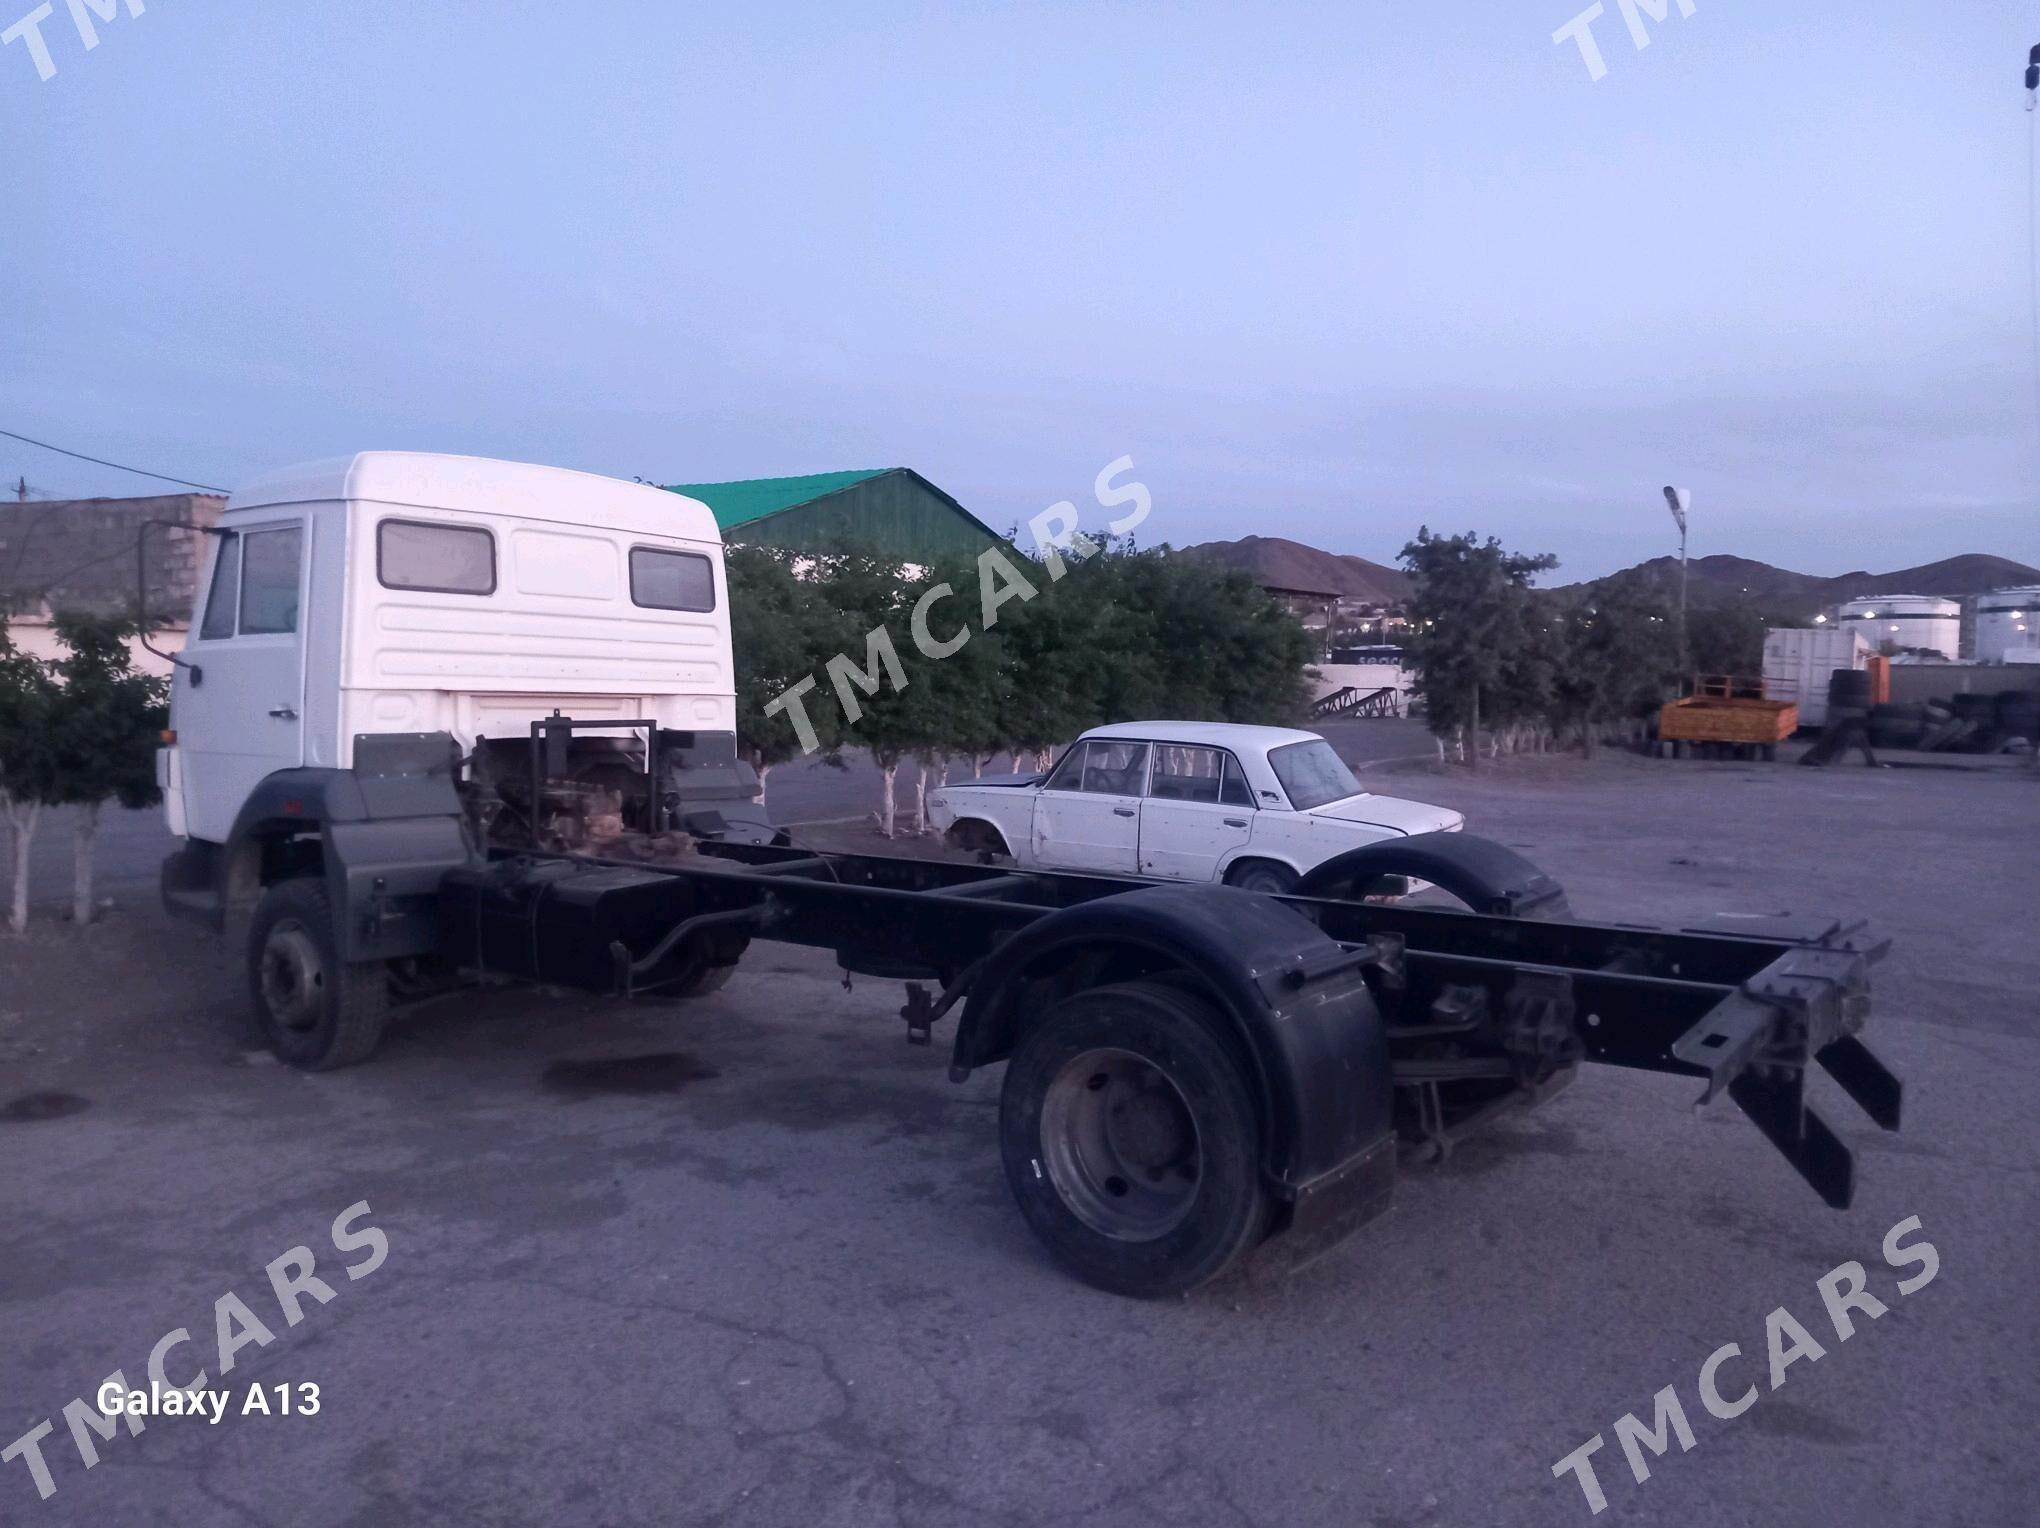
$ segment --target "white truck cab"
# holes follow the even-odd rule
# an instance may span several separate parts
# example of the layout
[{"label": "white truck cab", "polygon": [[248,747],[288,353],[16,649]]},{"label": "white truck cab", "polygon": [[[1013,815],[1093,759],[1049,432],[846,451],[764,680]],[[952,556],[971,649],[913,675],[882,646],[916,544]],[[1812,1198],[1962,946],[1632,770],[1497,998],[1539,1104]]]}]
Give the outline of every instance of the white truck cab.
[{"label": "white truck cab", "polygon": [[213,533],[187,645],[177,661],[167,738],[157,763],[170,829],[187,842],[164,866],[164,899],[171,909],[223,928],[284,880],[322,887],[337,933],[330,959],[384,962],[431,949],[430,891],[446,868],[506,848],[600,852],[629,836],[635,853],[709,837],[772,842],[753,771],[736,759],[730,623],[719,529],[706,505],[660,489],[556,468],[447,455],[374,451],[271,473],[233,494]]},{"label": "white truck cab", "polygon": [[218,524],[172,698],[173,743],[159,765],[172,832],[224,844],[249,796],[268,775],[302,767],[349,771],[363,735],[446,733],[467,753],[482,739],[528,739],[531,724],[558,711],[579,720],[648,718],[663,728],[734,735],[733,673],[719,531],[706,505],[662,490],[562,469],[453,456],[377,451],[272,473],[233,494]]}]

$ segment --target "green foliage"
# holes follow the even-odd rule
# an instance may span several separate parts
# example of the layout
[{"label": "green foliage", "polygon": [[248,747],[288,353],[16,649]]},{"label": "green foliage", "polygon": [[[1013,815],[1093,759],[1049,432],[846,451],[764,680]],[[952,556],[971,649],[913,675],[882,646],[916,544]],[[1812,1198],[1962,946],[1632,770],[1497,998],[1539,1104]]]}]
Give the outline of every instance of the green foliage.
[{"label": "green foliage", "polygon": [[1597,725],[1648,714],[1677,690],[1678,666],[1675,611],[1658,590],[1636,581],[1604,581],[1592,593],[1565,601],[1555,622],[1557,665],[1550,715],[1555,724],[1570,724],[1589,745]]},{"label": "green foliage", "polygon": [[1510,553],[1492,536],[1481,542],[1471,533],[1454,536],[1434,535],[1422,526],[1416,539],[1405,546],[1400,558],[1414,580],[1408,653],[1417,665],[1432,732],[1441,736],[1460,727],[1477,728],[1482,721],[1511,721],[1526,701],[1541,699],[1552,661],[1529,581],[1535,574],[1557,566],[1555,556]]},{"label": "green foliage", "polygon": [[[1062,577],[1015,549],[919,568],[855,547],[799,555],[761,547],[732,546],[727,553],[735,659],[739,745],[755,762],[766,765],[799,753],[797,732],[785,710],[767,717],[765,708],[809,675],[817,681],[801,698],[822,752],[865,747],[885,770],[905,759],[982,758],[1001,751],[1045,751],[1102,722],[1145,717],[1280,722],[1297,720],[1307,698],[1311,643],[1301,627],[1242,573],[1120,541],[1079,560],[1066,558]],[[869,634],[883,630],[906,684],[897,686]],[[847,717],[828,664],[835,665],[857,716]],[[997,599],[987,626],[985,604]]]},{"label": "green foliage", "polygon": [[0,618],[0,805],[43,805],[55,799],[60,760],[56,745],[56,720],[60,690],[49,665],[19,650]]},{"label": "green foliage", "polygon": [[168,682],[134,671],[128,640],[137,629],[129,620],[78,614],[59,614],[54,622],[57,636],[69,651],[51,666],[61,686],[51,744],[56,766],[49,802],[92,806],[110,799],[129,809],[155,805],[160,799],[153,763],[160,732],[167,723]]},{"label": "green foliage", "polygon": [[[800,754],[800,742],[785,712],[767,716],[765,706],[811,672],[818,673],[817,651],[833,652],[845,624],[817,598],[815,588],[795,574],[795,554],[782,548],[732,544],[725,550],[735,668],[736,730],[739,748],[754,766],[762,769]],[[839,719],[830,707],[809,706],[824,753],[833,753],[840,739]]]}]

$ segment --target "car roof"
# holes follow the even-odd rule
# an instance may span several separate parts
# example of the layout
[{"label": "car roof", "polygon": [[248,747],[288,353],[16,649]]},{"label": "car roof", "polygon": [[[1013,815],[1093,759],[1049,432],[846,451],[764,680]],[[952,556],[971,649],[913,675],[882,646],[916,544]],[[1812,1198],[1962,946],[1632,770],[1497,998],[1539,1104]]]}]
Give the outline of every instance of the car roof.
[{"label": "car roof", "polygon": [[1287,728],[1195,721],[1158,720],[1114,724],[1088,730],[1083,737],[1140,739],[1264,751],[1290,744],[1322,740],[1316,733]]}]

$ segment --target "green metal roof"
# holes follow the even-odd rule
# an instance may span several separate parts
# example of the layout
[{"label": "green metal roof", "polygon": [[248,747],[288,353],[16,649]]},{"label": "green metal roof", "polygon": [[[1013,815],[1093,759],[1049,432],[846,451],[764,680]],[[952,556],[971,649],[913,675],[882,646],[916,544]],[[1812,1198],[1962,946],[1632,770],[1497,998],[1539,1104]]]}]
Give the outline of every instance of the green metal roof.
[{"label": "green metal roof", "polygon": [[726,530],[838,492],[874,478],[906,469],[889,468],[831,472],[789,477],[747,479],[728,482],[666,485],[667,490],[701,501],[711,509],[720,527]]}]

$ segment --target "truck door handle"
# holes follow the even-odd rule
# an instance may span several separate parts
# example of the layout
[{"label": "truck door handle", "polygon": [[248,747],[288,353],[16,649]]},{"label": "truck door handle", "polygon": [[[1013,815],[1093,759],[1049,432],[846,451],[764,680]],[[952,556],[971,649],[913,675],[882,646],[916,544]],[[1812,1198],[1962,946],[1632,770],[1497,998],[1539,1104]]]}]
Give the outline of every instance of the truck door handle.
[{"label": "truck door handle", "polygon": [[296,720],[298,715],[297,711],[288,704],[269,709],[268,715],[274,718],[286,720]]},{"label": "truck door handle", "polygon": [[1229,817],[1223,820],[1225,826],[1236,828],[1244,828],[1250,826],[1247,819]]},{"label": "truck door handle", "polygon": [[1130,808],[1119,807],[1112,810],[1115,816],[1130,818],[1136,816],[1136,809]]}]

